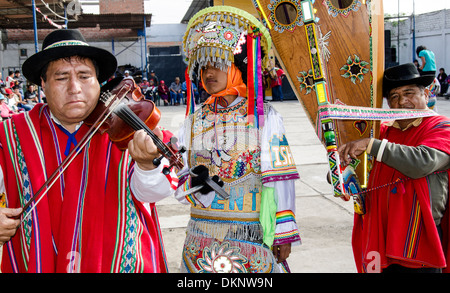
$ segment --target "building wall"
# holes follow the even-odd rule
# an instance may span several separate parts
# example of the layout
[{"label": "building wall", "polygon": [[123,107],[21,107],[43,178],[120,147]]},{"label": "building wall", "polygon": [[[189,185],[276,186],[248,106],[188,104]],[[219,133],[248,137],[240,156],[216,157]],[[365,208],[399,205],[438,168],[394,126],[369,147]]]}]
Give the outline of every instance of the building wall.
[{"label": "building wall", "polygon": [[[187,65],[184,60],[185,58],[182,51],[182,41],[184,34],[186,31],[187,24],[183,24],[161,24],[153,25],[147,29],[148,43],[150,55],[148,61],[149,70],[154,70],[156,75],[160,80],[164,80],[169,87],[176,77],[180,77],[182,83],[185,79],[185,69]],[[179,47],[178,51],[171,54],[156,55],[152,55],[152,51],[151,48],[157,48],[160,47]]]},{"label": "building wall", "polygon": [[[144,68],[146,63],[145,46],[145,40],[142,36],[136,40],[137,32],[127,28],[107,29],[102,29],[98,28],[84,28],[80,29],[87,42],[93,45],[107,50],[115,55],[118,61],[118,65],[130,65],[139,68]],[[9,71],[18,69],[21,70],[21,67],[26,58],[32,55],[36,52],[34,40],[34,30],[25,30],[16,29],[2,31],[0,43],[0,69],[4,80]],[[99,2],[99,10],[101,14],[116,13],[144,13],[144,0],[103,0]],[[46,35],[52,31],[47,29],[38,29],[38,50],[41,50],[42,42]],[[21,56],[22,49],[26,49],[26,56]]]},{"label": "building wall", "polygon": [[100,14],[115,13],[121,12],[122,13],[143,13],[144,11],[144,1],[142,0],[101,0],[103,1],[99,1],[99,8]]},{"label": "building wall", "polygon": [[[130,65],[139,68],[145,67],[145,50],[144,46],[145,40],[142,38],[136,41],[116,40],[112,37],[108,40],[96,42],[94,36],[88,37],[91,34],[82,32],[90,45],[102,48],[113,53],[116,57],[119,65]],[[0,60],[2,77],[5,79],[9,70],[21,69],[22,64],[27,58],[35,53],[35,46],[34,42],[26,41],[12,41],[10,40],[6,42],[2,42],[2,48],[0,48]],[[20,55],[22,49],[27,49],[27,57],[21,57]],[[39,40],[38,47],[41,50],[43,38]]]},{"label": "building wall", "polygon": [[426,46],[427,48],[435,53],[437,68],[445,68],[447,72],[450,72],[450,56],[447,56],[450,48],[450,10],[443,10],[432,12],[415,16],[415,48],[413,48],[413,36],[412,32],[414,27],[411,17],[401,20],[398,27],[395,20],[385,22],[385,29],[391,31],[391,45],[397,49],[397,61],[401,64],[411,62],[415,59],[419,59],[414,50],[420,45]]}]

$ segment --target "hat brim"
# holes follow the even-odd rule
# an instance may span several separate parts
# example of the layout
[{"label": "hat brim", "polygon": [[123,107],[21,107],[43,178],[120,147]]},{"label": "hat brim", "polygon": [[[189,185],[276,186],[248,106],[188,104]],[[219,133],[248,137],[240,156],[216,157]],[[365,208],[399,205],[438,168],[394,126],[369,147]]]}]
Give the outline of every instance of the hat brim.
[{"label": "hat brim", "polygon": [[42,70],[49,62],[63,58],[73,56],[79,56],[89,58],[96,61],[98,69],[98,80],[100,84],[105,81],[114,74],[117,68],[117,60],[111,53],[104,49],[88,46],[84,46],[75,45],[71,46],[64,46],[47,49],[39,52],[29,57],[22,65],[22,73],[28,80],[35,84],[40,85],[41,81],[40,77]]},{"label": "hat brim", "polygon": [[433,80],[434,82],[435,76],[433,75],[424,75],[419,77],[411,79],[405,80],[393,80],[386,77],[384,77],[383,82],[383,97],[387,97],[390,91],[395,88],[403,86],[415,84],[417,85],[421,85],[425,87],[427,87],[432,84]]}]

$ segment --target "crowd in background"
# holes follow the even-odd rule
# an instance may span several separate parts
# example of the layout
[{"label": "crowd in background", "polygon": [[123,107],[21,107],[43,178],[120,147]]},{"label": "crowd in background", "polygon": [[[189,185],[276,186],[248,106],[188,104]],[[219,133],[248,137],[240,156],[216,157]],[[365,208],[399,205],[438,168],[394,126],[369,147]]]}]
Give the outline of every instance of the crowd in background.
[{"label": "crowd in background", "polygon": [[34,105],[41,101],[45,102],[45,97],[42,91],[38,92],[38,88],[36,85],[29,83],[24,79],[19,70],[14,71],[9,71],[7,76],[4,80],[0,71],[0,115],[2,120],[9,119],[13,115],[24,111],[28,111],[32,109]]},{"label": "crowd in background", "polygon": [[[30,83],[22,76],[20,70],[8,71],[8,75],[4,80],[0,71],[0,112],[1,120],[8,119],[14,114],[31,110],[36,103],[41,102],[46,102],[44,93],[37,85]],[[145,98],[154,101],[156,105],[173,106],[186,105],[187,91],[186,81],[181,81],[180,77],[175,77],[173,81],[167,82],[158,78],[154,70],[151,70],[148,77],[138,78],[141,80],[137,84]],[[278,66],[274,66],[270,72],[264,72],[264,85],[266,89],[263,96],[270,96],[269,100],[278,101],[283,101],[283,94],[281,90],[282,82],[285,76],[284,71]],[[200,79],[198,83],[192,83],[192,90],[196,106],[202,104],[210,96],[204,88]],[[123,77],[135,80],[128,69],[123,72]]]}]

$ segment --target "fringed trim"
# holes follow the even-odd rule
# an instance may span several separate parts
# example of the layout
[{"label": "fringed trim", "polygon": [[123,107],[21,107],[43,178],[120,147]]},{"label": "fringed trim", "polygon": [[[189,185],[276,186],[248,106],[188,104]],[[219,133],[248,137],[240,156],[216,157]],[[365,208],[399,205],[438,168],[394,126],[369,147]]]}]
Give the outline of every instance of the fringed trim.
[{"label": "fringed trim", "polygon": [[234,243],[233,245],[238,246],[243,254],[247,256],[255,253],[255,250],[259,250],[257,253],[267,258],[267,252],[271,252],[269,248],[262,243],[263,234],[261,225],[257,222],[245,222],[208,220],[195,218],[191,217],[187,229],[186,243],[192,244],[196,247],[204,247],[210,244],[211,240],[215,239],[220,242],[229,241]]},{"label": "fringed trim", "polygon": [[[210,7],[202,10],[192,17],[188,25],[186,33],[183,38],[183,50],[188,61],[189,75],[192,79],[193,71],[197,64],[199,65],[199,70],[209,62],[214,63],[214,66],[226,72],[228,68],[234,60],[235,47],[231,47],[243,45],[240,41],[236,43],[218,39],[217,35],[218,33],[216,29],[211,29],[209,26],[219,25],[219,27],[226,29],[230,29],[240,33],[242,39],[242,34],[254,35],[261,38],[261,49],[265,54],[261,64],[264,68],[268,65],[271,42],[270,35],[266,28],[252,15],[242,10],[226,6],[219,6],[215,7]],[[209,28],[212,32],[207,32]]]},{"label": "fringed trim", "polygon": [[200,76],[200,72],[203,67],[207,66],[209,62],[215,67],[222,71],[227,72],[232,63],[234,63],[234,55],[224,46],[219,44],[207,43],[208,44],[201,45],[196,49],[192,53],[192,57],[189,58],[189,65],[188,63],[189,70],[188,74],[191,79],[193,79],[194,69],[198,66],[198,72],[196,72],[197,76]]},{"label": "fringed trim", "polygon": [[262,243],[263,237],[263,231],[259,221],[259,213],[254,219],[238,218],[222,218],[216,217],[212,218],[208,218],[191,214],[191,218],[188,224],[187,230],[187,234],[192,236],[195,238],[201,237],[214,238],[222,241],[226,239],[237,241]]}]

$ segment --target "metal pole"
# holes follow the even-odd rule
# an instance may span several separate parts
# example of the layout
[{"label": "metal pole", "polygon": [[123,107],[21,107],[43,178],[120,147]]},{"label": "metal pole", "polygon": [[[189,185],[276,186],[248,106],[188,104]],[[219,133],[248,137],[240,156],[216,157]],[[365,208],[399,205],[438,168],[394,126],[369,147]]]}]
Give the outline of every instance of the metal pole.
[{"label": "metal pole", "polygon": [[143,43],[142,41],[143,37],[141,36],[139,36],[140,42],[141,59],[141,66],[142,72],[141,81],[144,76],[145,78],[144,74],[144,70],[145,71],[144,69],[143,52],[143,47],[142,49]]},{"label": "metal pole", "polygon": [[147,42],[146,25],[146,17],[144,13],[144,26],[143,24],[144,32],[144,47],[145,65],[145,70],[143,70],[143,73],[144,77],[148,77],[148,62],[147,51],[148,53]]},{"label": "metal pole", "polygon": [[400,0],[398,0],[398,8],[397,25],[397,57],[397,61],[399,65],[400,63]]},{"label": "metal pole", "polygon": [[[38,44],[37,25],[36,14],[36,9],[35,0],[32,0],[33,19],[34,35],[35,47],[35,51],[36,53],[39,51]],[[39,83],[37,86],[38,90],[37,94],[38,96],[38,101],[39,103],[43,101],[41,101],[40,90],[40,86]]]},{"label": "metal pole", "polygon": [[413,32],[412,39],[412,61],[414,61],[416,59],[415,56],[416,55],[415,50],[416,46],[415,31],[415,0],[413,0],[413,18],[412,16],[413,23],[413,27],[412,34]]},{"label": "metal pole", "polygon": [[65,28],[68,29],[68,19],[67,8],[67,4],[64,3],[64,10],[65,24]]},{"label": "metal pole", "polygon": [[36,1],[32,0],[33,19],[34,34],[35,48],[35,50],[36,54],[39,51],[38,46],[37,28],[36,15],[36,7],[35,2]]}]

